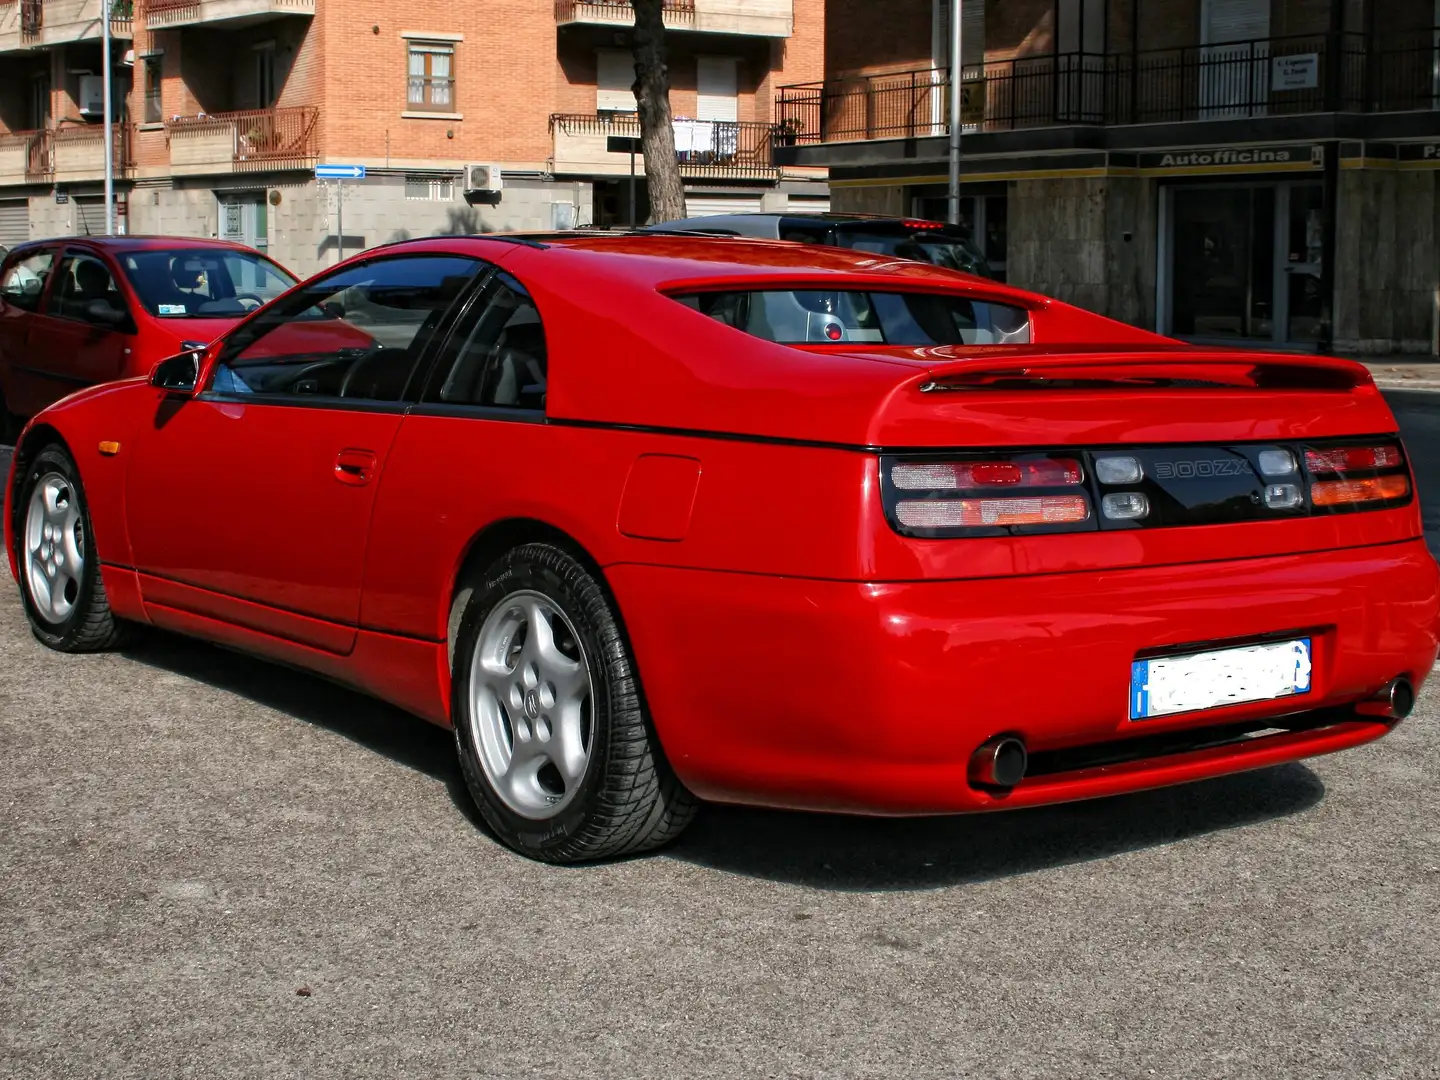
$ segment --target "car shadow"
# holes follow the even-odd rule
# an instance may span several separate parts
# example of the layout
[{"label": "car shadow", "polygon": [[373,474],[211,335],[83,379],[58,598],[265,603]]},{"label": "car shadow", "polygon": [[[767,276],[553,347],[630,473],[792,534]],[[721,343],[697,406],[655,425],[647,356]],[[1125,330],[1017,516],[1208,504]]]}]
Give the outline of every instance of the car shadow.
[{"label": "car shadow", "polygon": [[[706,806],[692,827],[660,856],[727,873],[826,890],[853,891],[923,890],[1004,878],[1112,856],[1300,813],[1321,801],[1325,786],[1311,769],[1296,763],[1172,788],[1043,808],[950,817],[893,819]],[[493,837],[474,806],[456,761],[452,734],[409,713],[319,677],[168,632],[149,630],[124,652],[131,660],[215,687],[336,733],[371,751],[443,783],[453,803],[474,826]]]},{"label": "car shadow", "polygon": [[1324,797],[1324,782],[1304,764],[1290,764],[1157,790],[1040,808],[931,818],[877,818],[711,806],[666,855],[721,871],[825,890],[854,891],[923,890],[1005,878],[1113,856],[1297,814],[1317,804]]}]

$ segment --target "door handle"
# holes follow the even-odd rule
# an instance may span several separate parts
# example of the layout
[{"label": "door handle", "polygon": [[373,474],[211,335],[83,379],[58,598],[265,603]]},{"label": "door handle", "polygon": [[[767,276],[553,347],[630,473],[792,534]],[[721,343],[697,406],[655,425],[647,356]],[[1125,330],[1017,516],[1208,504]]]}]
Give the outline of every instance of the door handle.
[{"label": "door handle", "polygon": [[334,469],[336,478],[339,482],[354,486],[362,486],[371,482],[378,460],[373,452],[362,450],[343,450],[338,454]]}]

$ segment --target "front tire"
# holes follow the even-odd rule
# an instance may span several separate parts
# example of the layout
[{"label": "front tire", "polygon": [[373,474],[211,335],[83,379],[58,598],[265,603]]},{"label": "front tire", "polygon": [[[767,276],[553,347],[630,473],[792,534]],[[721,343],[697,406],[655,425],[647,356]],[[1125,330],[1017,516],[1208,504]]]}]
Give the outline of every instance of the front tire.
[{"label": "front tire", "polygon": [[91,524],[79,474],[71,456],[61,446],[51,445],[40,451],[26,467],[18,486],[16,540],[22,599],[35,638],[56,651],[76,653],[99,651],[116,647],[124,640],[124,627],[111,612],[93,542]]},{"label": "front tire", "polygon": [[476,579],[461,618],[453,672],[452,709],[458,754],[467,785],[486,823],[504,843],[523,854],[547,862],[574,863],[651,850],[679,836],[699,806],[669,768],[647,717],[632,655],[603,587],[576,558],[556,546],[534,543],[511,550]]}]

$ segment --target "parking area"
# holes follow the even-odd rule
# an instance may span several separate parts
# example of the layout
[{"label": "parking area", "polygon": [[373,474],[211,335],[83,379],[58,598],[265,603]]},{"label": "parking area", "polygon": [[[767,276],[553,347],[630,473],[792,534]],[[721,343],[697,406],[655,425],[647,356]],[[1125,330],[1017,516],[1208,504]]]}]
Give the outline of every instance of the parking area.
[{"label": "parking area", "polygon": [[123,654],[73,658],[47,652],[29,637],[13,588],[0,589],[0,899],[0,1069],[7,1077],[308,1076],[1122,1076],[1127,1077],[1434,1076],[1440,1059],[1440,832],[1440,738],[1433,692],[1389,740],[1342,755],[1180,789],[1040,811],[946,820],[876,821],[711,808],[679,846],[655,856],[576,870],[544,867],[511,855],[484,834],[469,807],[445,732],[329,684],[199,644],[157,634]]}]

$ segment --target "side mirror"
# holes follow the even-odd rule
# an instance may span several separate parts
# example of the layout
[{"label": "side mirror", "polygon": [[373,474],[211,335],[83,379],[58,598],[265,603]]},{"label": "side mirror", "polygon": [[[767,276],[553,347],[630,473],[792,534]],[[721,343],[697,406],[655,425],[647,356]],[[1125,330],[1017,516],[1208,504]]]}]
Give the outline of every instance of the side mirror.
[{"label": "side mirror", "polygon": [[151,385],[170,393],[183,394],[193,394],[197,388],[202,350],[190,350],[160,361],[153,370],[150,379]]},{"label": "side mirror", "polygon": [[105,301],[101,300],[93,300],[86,306],[85,311],[87,320],[95,324],[112,327],[121,325],[127,321],[128,315],[122,310],[118,310]]}]

